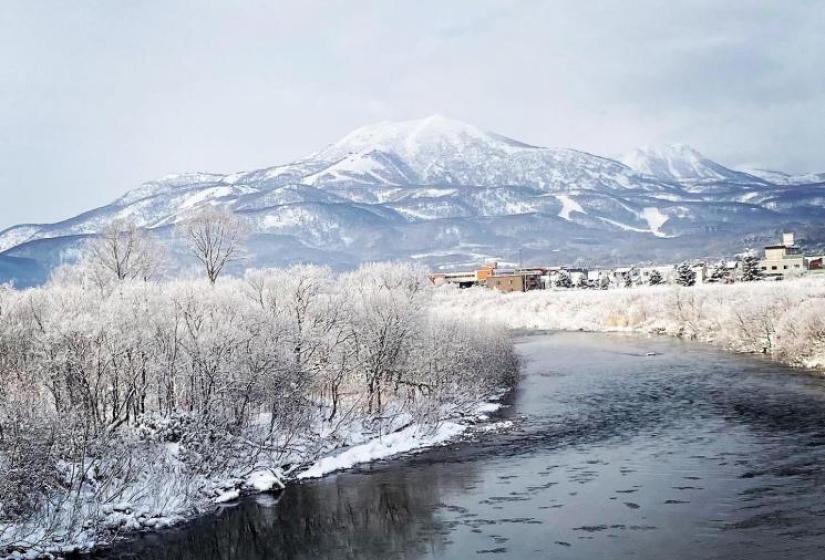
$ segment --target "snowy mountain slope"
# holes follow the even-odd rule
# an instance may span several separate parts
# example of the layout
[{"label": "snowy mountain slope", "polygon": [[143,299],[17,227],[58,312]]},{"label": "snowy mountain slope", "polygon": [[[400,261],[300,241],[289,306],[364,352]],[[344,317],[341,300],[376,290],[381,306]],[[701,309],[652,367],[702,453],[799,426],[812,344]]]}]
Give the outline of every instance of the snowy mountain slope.
[{"label": "snowy mountain slope", "polygon": [[776,185],[783,186],[803,185],[812,184],[825,183],[825,173],[812,173],[796,175],[774,170],[749,168],[741,170]]},{"label": "snowy mountain slope", "polygon": [[419,175],[408,166],[404,160],[395,154],[376,150],[367,151],[349,154],[315,174],[307,176],[302,179],[304,183],[317,186],[354,185],[406,185],[420,183]]},{"label": "snowy mountain slope", "polygon": [[[633,258],[673,261],[676,257],[703,255],[711,246],[733,252],[742,250],[743,239],[770,239],[779,228],[817,226],[825,223],[825,184],[796,184],[797,179],[732,170],[683,145],[638,150],[620,162],[571,149],[537,147],[440,116],[412,121],[386,122],[360,128],[327,147],[299,161],[247,172],[226,174],[196,173],[169,176],[138,186],[110,204],[54,224],[23,224],[0,232],[0,253],[6,257],[31,259],[47,268],[76,258],[84,242],[114,220],[130,221],[164,239],[175,256],[186,255],[175,234],[175,225],[206,204],[230,207],[248,223],[250,233],[248,266],[263,266],[305,260],[351,266],[365,259],[412,258],[434,266],[528,253],[536,262],[558,262],[562,259],[612,262]],[[9,265],[0,271],[0,281],[14,276]]]},{"label": "snowy mountain slope", "polygon": [[[225,184],[219,181],[210,180],[193,184],[167,185],[148,184],[140,187],[137,194],[133,195],[133,191],[109,205],[89,211],[64,221],[51,224],[29,224],[12,227],[0,233],[0,252],[19,244],[38,239],[76,235],[93,234],[101,231],[105,225],[115,220],[130,222],[140,227],[149,229],[171,224],[204,204],[222,204],[229,205],[239,197],[255,192],[254,188],[242,185]],[[145,194],[151,189],[156,189],[153,194]]]},{"label": "snowy mountain slope", "polygon": [[743,172],[730,169],[707,158],[691,147],[683,144],[672,144],[659,147],[641,147],[626,155],[621,158],[623,163],[637,172],[664,180],[688,185],[723,182],[736,185],[766,185],[771,183],[760,177]]},{"label": "snowy mountain slope", "polygon": [[235,198],[231,203],[231,207],[236,211],[259,210],[290,204],[309,202],[326,203],[348,203],[348,199],[338,196],[333,193],[315,188],[307,185],[295,184],[286,185],[259,189]]}]

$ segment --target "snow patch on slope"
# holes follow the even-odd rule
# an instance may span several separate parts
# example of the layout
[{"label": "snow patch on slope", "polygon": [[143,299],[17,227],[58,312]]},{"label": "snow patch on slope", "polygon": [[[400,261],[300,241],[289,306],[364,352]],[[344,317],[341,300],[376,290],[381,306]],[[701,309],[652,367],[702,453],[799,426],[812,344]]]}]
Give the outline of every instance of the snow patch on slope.
[{"label": "snow patch on slope", "polygon": [[578,202],[568,195],[556,195],[556,197],[562,204],[562,208],[558,215],[560,217],[569,221],[571,220],[570,216],[572,212],[587,214]]},{"label": "snow patch on slope", "polygon": [[670,216],[668,216],[655,207],[647,207],[642,210],[641,217],[647,222],[651,232],[658,237],[669,237],[669,235],[661,231],[661,227],[666,223]]},{"label": "snow patch on slope", "polygon": [[651,230],[639,228],[632,226],[613,220],[603,217],[598,217],[598,219],[604,222],[612,225],[626,231],[632,231],[642,233],[649,233]]}]

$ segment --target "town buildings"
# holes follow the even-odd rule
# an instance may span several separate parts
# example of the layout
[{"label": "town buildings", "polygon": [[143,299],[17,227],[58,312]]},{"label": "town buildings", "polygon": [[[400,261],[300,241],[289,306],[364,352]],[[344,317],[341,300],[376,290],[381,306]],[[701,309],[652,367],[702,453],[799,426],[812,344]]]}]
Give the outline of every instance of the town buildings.
[{"label": "town buildings", "polygon": [[482,266],[475,271],[465,272],[437,273],[429,276],[434,285],[453,284],[463,288],[473,286],[483,286],[505,292],[521,292],[544,288],[541,277],[546,274],[546,269],[538,268],[499,268],[498,263],[494,262]]},{"label": "town buildings", "polygon": [[[579,288],[603,289],[655,284],[671,284],[677,282],[677,265],[637,266],[587,269],[555,266],[551,267],[500,267],[497,262],[490,262],[472,271],[434,273],[429,276],[434,285],[451,284],[463,287],[481,286],[505,292],[522,292],[539,289],[556,289]],[[806,257],[796,244],[793,232],[782,233],[781,244],[765,246],[763,258],[758,263],[759,270],[764,278],[777,280],[807,273],[825,273],[825,256]],[[689,264],[696,284],[719,282],[726,283],[741,281],[743,274],[742,260],[720,260],[712,263],[696,262]]]}]

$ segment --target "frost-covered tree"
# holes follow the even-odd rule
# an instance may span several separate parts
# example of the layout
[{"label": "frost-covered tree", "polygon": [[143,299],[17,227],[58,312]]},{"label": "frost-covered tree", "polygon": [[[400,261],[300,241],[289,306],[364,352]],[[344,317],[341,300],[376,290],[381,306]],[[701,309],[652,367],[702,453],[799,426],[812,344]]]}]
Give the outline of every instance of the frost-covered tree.
[{"label": "frost-covered tree", "polygon": [[639,277],[639,272],[637,268],[632,267],[627,271],[623,273],[621,280],[623,287],[628,288],[633,287]]},{"label": "frost-covered tree", "polygon": [[676,283],[680,285],[680,286],[689,287],[694,285],[696,281],[696,273],[687,262],[683,262],[676,267]]},{"label": "frost-covered tree", "polygon": [[581,273],[583,274],[580,274],[576,283],[576,288],[581,289],[586,289],[590,287],[589,282],[588,284],[587,274],[585,273]]},{"label": "frost-covered tree", "polygon": [[663,278],[661,274],[658,270],[654,269],[650,274],[648,282],[649,282],[649,285],[654,286],[659,285],[663,283]]},{"label": "frost-covered tree", "polygon": [[135,279],[148,280],[157,272],[162,260],[162,249],[148,237],[145,231],[138,228],[132,223],[116,220],[104,228],[102,232],[88,244],[88,252],[85,258],[90,267],[96,269],[95,274],[109,275],[119,281]]},{"label": "frost-covered tree", "polygon": [[759,258],[752,254],[748,254],[742,258],[741,264],[742,268],[742,281],[747,282],[762,280],[762,272],[760,268],[760,262]]},{"label": "frost-covered tree", "polygon": [[240,219],[229,210],[209,206],[200,210],[183,224],[183,234],[192,254],[203,265],[209,282],[214,284],[227,264],[239,258],[239,254],[245,235],[245,229]]},{"label": "frost-covered tree", "polygon": [[730,274],[728,269],[724,260],[721,260],[714,265],[709,276],[708,277],[707,282],[712,283],[721,282],[725,282],[729,280]]}]

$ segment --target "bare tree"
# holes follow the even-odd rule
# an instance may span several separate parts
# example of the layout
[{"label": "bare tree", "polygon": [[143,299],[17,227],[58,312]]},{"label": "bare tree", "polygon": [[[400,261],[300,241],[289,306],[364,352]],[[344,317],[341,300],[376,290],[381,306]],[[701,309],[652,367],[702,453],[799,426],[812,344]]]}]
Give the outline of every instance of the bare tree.
[{"label": "bare tree", "polygon": [[147,280],[156,274],[161,262],[161,249],[147,236],[145,232],[134,225],[120,220],[115,220],[105,227],[98,237],[90,243],[88,258],[95,267],[113,276],[120,281],[130,279],[140,279]]},{"label": "bare tree", "polygon": [[204,267],[209,280],[213,285],[224,268],[228,263],[238,259],[239,253],[245,234],[243,224],[230,210],[209,207],[201,210],[184,224],[183,230],[191,252]]}]

